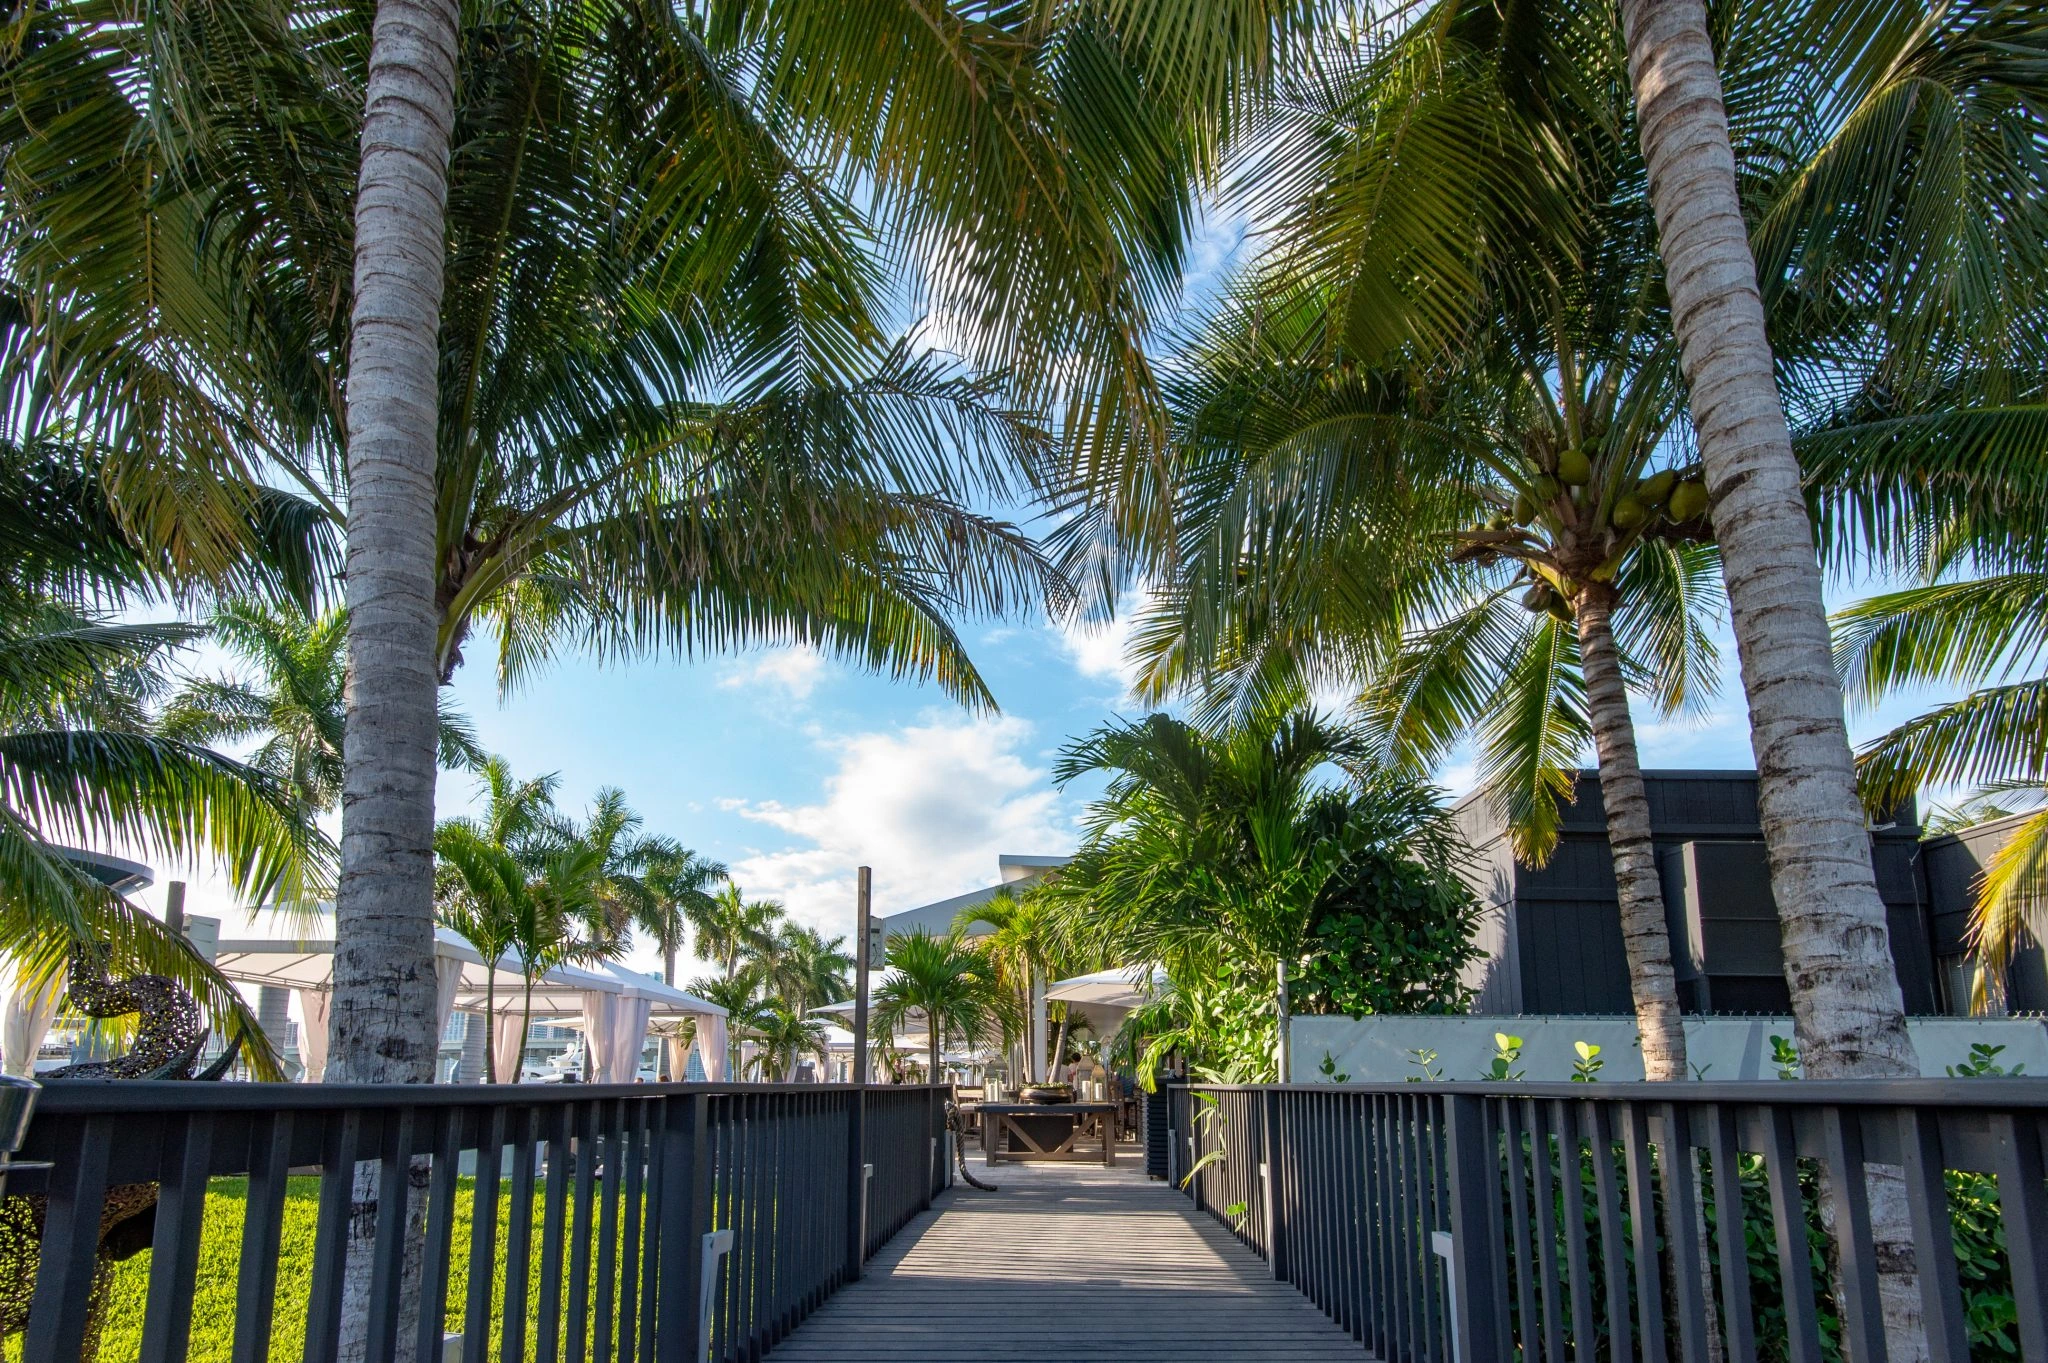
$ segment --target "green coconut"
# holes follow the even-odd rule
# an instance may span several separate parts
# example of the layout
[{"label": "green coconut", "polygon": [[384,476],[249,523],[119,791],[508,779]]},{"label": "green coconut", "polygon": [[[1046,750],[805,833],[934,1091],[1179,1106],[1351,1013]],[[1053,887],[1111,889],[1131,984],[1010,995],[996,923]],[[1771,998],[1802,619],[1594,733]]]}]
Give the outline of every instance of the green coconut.
[{"label": "green coconut", "polygon": [[1683,522],[1694,520],[1705,514],[1709,507],[1709,498],[1703,483],[1696,481],[1685,481],[1677,484],[1671,493],[1668,505],[1669,514],[1674,521]]},{"label": "green coconut", "polygon": [[1557,459],[1556,476],[1562,483],[1572,486],[1583,486],[1592,479],[1592,465],[1587,455],[1579,447],[1570,447],[1559,452]]},{"label": "green coconut", "polygon": [[1636,495],[1647,504],[1656,505],[1664,504],[1672,492],[1677,482],[1677,476],[1675,471],[1666,468],[1641,481],[1635,490]]},{"label": "green coconut", "polygon": [[1636,529],[1645,524],[1649,516],[1649,508],[1632,492],[1617,499],[1609,516],[1613,526],[1624,531]]},{"label": "green coconut", "polygon": [[1551,609],[1551,603],[1557,599],[1557,594],[1547,582],[1538,581],[1522,595],[1521,602],[1528,611],[1540,613]]},{"label": "green coconut", "polygon": [[1547,612],[1554,618],[1561,622],[1568,623],[1572,622],[1575,617],[1570,603],[1561,596],[1553,593],[1546,607]]},{"label": "green coconut", "polygon": [[1535,506],[1526,492],[1516,494],[1511,513],[1512,519],[1516,524],[1527,525],[1535,516]]},{"label": "green coconut", "polygon": [[1539,505],[1553,501],[1560,495],[1561,487],[1559,480],[1546,474],[1538,476],[1532,483],[1531,488],[1532,499]]}]

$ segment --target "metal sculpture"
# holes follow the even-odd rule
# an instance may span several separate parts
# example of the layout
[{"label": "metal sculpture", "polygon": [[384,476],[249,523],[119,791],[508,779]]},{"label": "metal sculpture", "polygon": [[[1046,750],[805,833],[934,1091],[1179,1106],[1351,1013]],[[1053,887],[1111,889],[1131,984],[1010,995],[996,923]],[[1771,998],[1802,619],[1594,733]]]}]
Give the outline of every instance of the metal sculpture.
[{"label": "metal sculpture", "polygon": [[[75,1063],[39,1076],[42,1080],[222,1080],[239,1054],[239,1038],[212,1064],[195,1074],[195,1066],[208,1034],[201,1010],[190,992],[169,976],[146,974],[116,980],[109,972],[109,948],[98,943],[75,946],[70,957],[67,996],[71,1010],[99,1020],[139,1015],[134,1046],[109,1060]],[[101,1216],[85,1344],[79,1363],[93,1363],[97,1355],[100,1326],[116,1264],[149,1248],[153,1242],[158,1183],[116,1184],[108,1188]],[[46,1198],[38,1195],[10,1195],[0,1199],[0,1363],[5,1363],[7,1336],[26,1330],[47,1212]]]}]

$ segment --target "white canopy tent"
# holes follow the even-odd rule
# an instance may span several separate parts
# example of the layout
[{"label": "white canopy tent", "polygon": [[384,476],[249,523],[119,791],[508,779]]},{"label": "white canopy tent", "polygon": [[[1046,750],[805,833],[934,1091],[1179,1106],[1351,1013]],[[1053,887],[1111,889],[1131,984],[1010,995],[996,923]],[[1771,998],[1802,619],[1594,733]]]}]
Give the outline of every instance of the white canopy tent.
[{"label": "white canopy tent", "polygon": [[[681,1019],[694,1019],[707,1080],[723,1081],[726,1055],[726,1009],[611,961],[591,967],[562,967],[557,987],[581,988],[581,1013],[562,1020],[584,1033],[592,1056],[594,1073],[599,1082],[630,1082],[637,1072],[640,1055],[649,1034],[675,1035]],[[552,1001],[559,995],[552,989],[544,996]],[[537,992],[535,1012],[539,1016],[541,994]],[[604,989],[608,982],[617,992]]]},{"label": "white canopy tent", "polygon": [[[632,1082],[651,1017],[697,1017],[701,1031],[723,1033],[725,1009],[609,963],[592,969],[558,965],[537,980],[531,999],[531,1017],[566,1014],[582,1019],[599,1082]],[[297,990],[303,1012],[302,1055],[309,1080],[318,1080],[326,1065],[328,993],[332,982],[333,944],[332,939],[242,939],[221,941],[215,962],[225,975],[238,982]],[[520,1030],[528,1002],[523,975],[511,955],[489,965],[468,941],[450,930],[437,928],[435,946],[438,998],[437,1030],[444,1031],[453,1010],[495,1014],[490,1042],[498,1074],[517,1073]],[[723,1042],[717,1051],[722,1078]]]},{"label": "white canopy tent", "polygon": [[1062,1001],[1093,1007],[1129,1011],[1150,1002],[1167,988],[1167,977],[1163,967],[1141,964],[1096,972],[1055,982],[1047,987],[1045,995],[1048,1001]]}]

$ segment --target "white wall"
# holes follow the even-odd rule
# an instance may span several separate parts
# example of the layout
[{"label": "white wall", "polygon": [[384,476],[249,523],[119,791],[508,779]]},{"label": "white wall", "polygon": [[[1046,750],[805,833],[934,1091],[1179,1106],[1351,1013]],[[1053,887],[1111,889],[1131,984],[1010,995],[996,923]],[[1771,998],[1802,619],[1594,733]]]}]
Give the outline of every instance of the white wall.
[{"label": "white wall", "polygon": [[[1297,1016],[1292,1025],[1294,1082],[1332,1082],[1319,1068],[1328,1054],[1336,1072],[1355,1082],[1403,1081],[1423,1074],[1411,1052],[1419,1048],[1435,1049],[1443,1079],[1476,1080],[1491,1066],[1497,1031],[1524,1039],[1520,1068],[1531,1082],[1570,1080],[1577,1040],[1602,1046],[1600,1080],[1614,1082],[1641,1080],[1643,1073],[1634,1020],[1620,1017],[1462,1016]],[[2048,1022],[2041,1019],[1965,1019],[1909,1018],[1908,1027],[1926,1076],[1943,1077],[1947,1066],[1965,1061],[1973,1042],[2006,1047],[1996,1060],[2009,1071],[2022,1064],[2027,1076],[2048,1076]],[[1689,1059],[1704,1080],[1775,1079],[1770,1036],[1794,1037],[1791,1018],[1701,1017],[1685,1020]]]}]

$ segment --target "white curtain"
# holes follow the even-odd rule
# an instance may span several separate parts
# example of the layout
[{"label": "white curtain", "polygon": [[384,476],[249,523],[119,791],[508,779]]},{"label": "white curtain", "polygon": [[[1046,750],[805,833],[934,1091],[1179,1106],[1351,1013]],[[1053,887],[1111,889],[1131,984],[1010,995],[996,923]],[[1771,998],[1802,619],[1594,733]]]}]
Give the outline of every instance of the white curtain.
[{"label": "white curtain", "polygon": [[619,998],[615,995],[594,991],[582,993],[582,1012],[585,1059],[585,1073],[591,1076],[593,1082],[606,1082],[603,1076],[607,1042]]},{"label": "white curtain", "polygon": [[304,1082],[321,1082],[326,1067],[329,1047],[329,1020],[331,996],[326,990],[301,989],[297,991],[303,1021],[300,1030],[300,1058],[305,1070]]},{"label": "white curtain", "polygon": [[35,1060],[55,1015],[65,979],[63,970],[54,970],[39,986],[34,980],[23,980],[19,963],[9,963],[5,968],[6,1002],[0,1020],[0,1069],[11,1076],[32,1077]]},{"label": "white curtain", "polygon": [[436,954],[435,961],[437,992],[437,1020],[436,1043],[445,1037],[453,1012],[464,963],[457,958]]},{"label": "white curtain", "polygon": [[646,998],[629,995],[613,997],[607,1023],[602,1031],[589,1033],[595,1040],[592,1053],[595,1066],[595,1083],[631,1083],[637,1078],[640,1056],[644,1047],[652,1001]]},{"label": "white curtain", "polygon": [[494,1019],[491,1043],[495,1074],[499,1083],[514,1083],[519,1082],[523,1058],[521,1042],[522,1011],[516,1006],[501,1013]]},{"label": "white curtain", "polygon": [[697,1041],[708,1082],[723,1082],[727,1081],[728,1035],[726,1016],[701,1016],[698,1026]]}]

